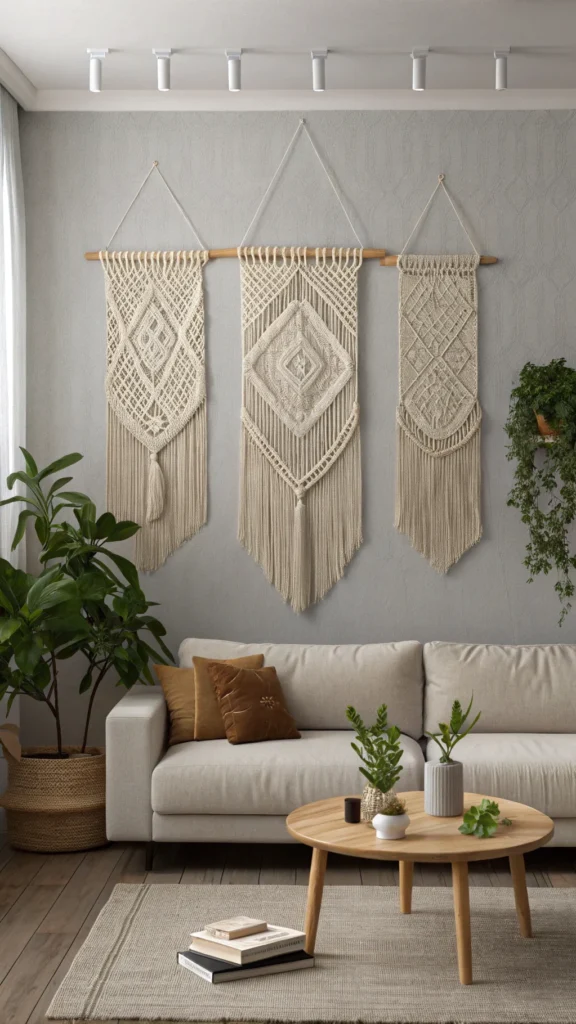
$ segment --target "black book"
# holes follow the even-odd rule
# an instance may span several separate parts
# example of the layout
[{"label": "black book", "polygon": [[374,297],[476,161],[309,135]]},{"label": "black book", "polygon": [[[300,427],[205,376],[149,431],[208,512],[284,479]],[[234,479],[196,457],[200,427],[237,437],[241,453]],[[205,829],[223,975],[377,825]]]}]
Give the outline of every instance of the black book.
[{"label": "black book", "polygon": [[272,957],[258,963],[250,963],[243,965],[238,965],[189,950],[177,953],[178,963],[210,983],[217,983],[256,977],[268,974],[280,973],[314,966],[314,957],[303,950],[299,950]]}]

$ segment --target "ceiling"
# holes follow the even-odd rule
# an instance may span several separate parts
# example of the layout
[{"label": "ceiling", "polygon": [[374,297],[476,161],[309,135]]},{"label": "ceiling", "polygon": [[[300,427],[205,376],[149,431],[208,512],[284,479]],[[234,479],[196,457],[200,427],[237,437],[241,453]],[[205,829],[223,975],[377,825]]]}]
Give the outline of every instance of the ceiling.
[{"label": "ceiling", "polygon": [[[21,88],[20,102],[33,109],[100,109],[107,105],[127,108],[174,109],[183,105],[200,107],[210,94],[212,104],[246,108],[248,95],[256,106],[271,96],[309,97],[305,105],[347,105],[343,98],[370,94],[374,106],[379,96],[398,91],[410,93],[410,51],[415,47],[430,47],[427,93],[409,100],[416,105],[427,104],[433,91],[456,90],[461,98],[477,91],[493,92],[494,48],[510,46],[509,91],[576,90],[576,0],[161,0],[4,0],[0,5],[0,76],[15,93]],[[310,89],[310,48],[328,48],[327,93],[315,98]],[[110,48],[103,69],[103,92],[97,97],[87,91],[87,48]],[[243,48],[243,92],[239,98],[227,92],[224,49]],[[172,47],[172,93],[160,95],[155,88],[155,62],[151,49]],[[510,97],[492,99],[510,106]]]}]

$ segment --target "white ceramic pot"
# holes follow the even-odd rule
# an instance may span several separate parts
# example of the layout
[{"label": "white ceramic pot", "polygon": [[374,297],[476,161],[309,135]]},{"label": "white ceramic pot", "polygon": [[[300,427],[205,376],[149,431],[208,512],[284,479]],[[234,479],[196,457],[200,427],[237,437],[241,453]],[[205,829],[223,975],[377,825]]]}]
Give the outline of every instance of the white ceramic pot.
[{"label": "white ceramic pot", "polygon": [[394,840],[404,838],[406,829],[410,822],[409,816],[405,813],[401,815],[395,815],[377,814],[372,820],[372,824],[376,831],[377,838],[385,840]]},{"label": "white ceramic pot", "polygon": [[463,765],[459,761],[448,764],[438,762],[425,762],[425,812],[433,816],[448,817],[461,815],[463,811],[464,796],[463,773]]}]

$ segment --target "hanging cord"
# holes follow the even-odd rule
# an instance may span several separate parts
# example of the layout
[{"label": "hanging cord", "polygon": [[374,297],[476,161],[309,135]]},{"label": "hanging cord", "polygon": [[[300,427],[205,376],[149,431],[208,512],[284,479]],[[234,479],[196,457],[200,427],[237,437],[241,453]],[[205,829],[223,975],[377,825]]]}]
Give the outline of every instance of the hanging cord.
[{"label": "hanging cord", "polygon": [[252,229],[259,218],[285,164],[302,129],[307,136],[314,152],[331,186],[345,216],[360,247],[364,247],[340,195],[337,187],[312,137],[304,119],[301,119],[295,132],[270,182],[240,243],[239,248],[243,247]]},{"label": "hanging cord", "polygon": [[200,237],[191,219],[186,212],[165,178],[159,167],[158,161],[154,161],[150,169],[121,219],[115,229],[106,247],[108,251],[113,241],[134,205],[138,199],[152,173],[156,170],[160,176],[176,205],[189,225],[199,245],[201,250],[205,250],[205,246]]},{"label": "hanging cord", "polygon": [[444,183],[445,175],[441,173],[438,178],[438,182],[431,195],[425,207],[410,234],[400,254],[404,255],[411,240],[416,233],[419,227],[426,216],[431,205],[439,189],[442,188],[452,208],[463,231],[471,245],[475,253],[479,258],[480,254],[473,241]]}]

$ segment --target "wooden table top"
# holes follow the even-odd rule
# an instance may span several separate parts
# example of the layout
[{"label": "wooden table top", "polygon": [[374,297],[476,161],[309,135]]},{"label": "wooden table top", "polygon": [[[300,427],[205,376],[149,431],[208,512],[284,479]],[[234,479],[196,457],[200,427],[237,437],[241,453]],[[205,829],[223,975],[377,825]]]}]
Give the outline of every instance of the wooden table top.
[{"label": "wooden table top", "polygon": [[[411,820],[403,840],[379,840],[371,823],[349,824],[344,821],[344,797],[336,797],[304,805],[291,813],[286,822],[289,834],[304,844],[341,854],[373,859],[425,862],[475,861],[526,853],[543,845],[552,837],[554,830],[553,821],[546,815],[527,805],[495,797],[489,797],[498,803],[501,816],[511,818],[512,826],[500,826],[493,837],[483,839],[458,833],[463,817],[433,817],[424,813],[424,792],[416,791],[398,794],[406,803],[406,809]],[[465,809],[480,802],[485,795],[465,793],[464,799]]]}]

